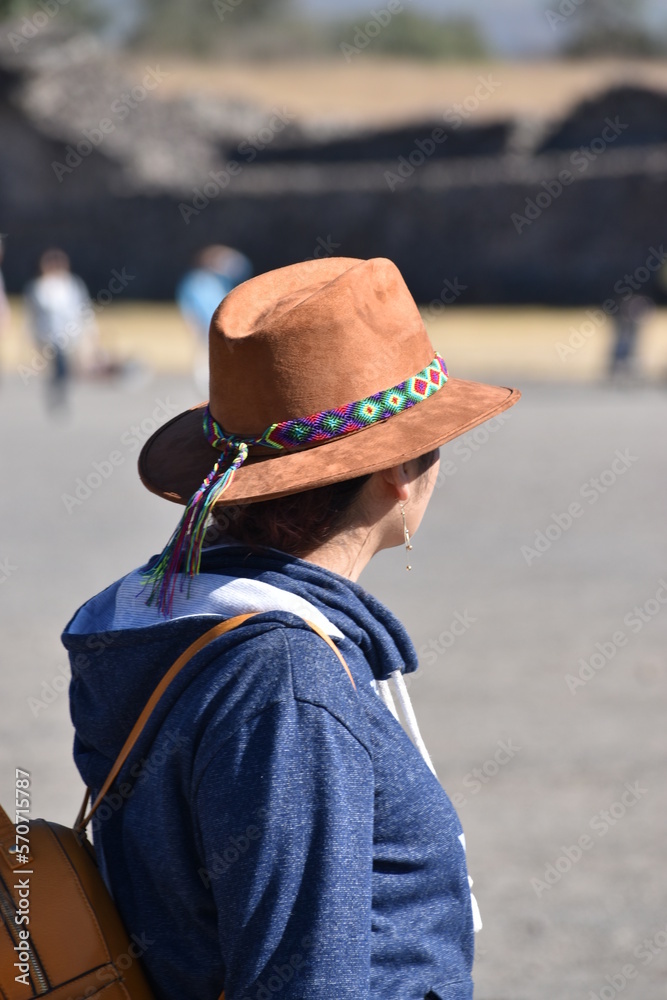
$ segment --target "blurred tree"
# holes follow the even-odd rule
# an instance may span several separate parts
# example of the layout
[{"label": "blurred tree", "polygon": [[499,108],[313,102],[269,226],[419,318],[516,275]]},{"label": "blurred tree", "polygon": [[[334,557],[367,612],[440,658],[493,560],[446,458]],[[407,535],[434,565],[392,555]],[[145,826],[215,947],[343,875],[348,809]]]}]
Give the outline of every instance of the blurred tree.
[{"label": "blurred tree", "polygon": [[58,22],[62,20],[81,28],[96,31],[104,28],[108,20],[112,20],[111,13],[110,0],[106,0],[107,10],[103,0],[55,0],[55,5],[43,6],[33,0],[0,0],[0,22],[19,22],[26,17],[34,24],[36,14],[38,18],[37,24],[51,23],[58,14]]},{"label": "blurred tree", "polygon": [[[299,14],[292,0],[191,0],[187,3],[177,0],[59,0],[64,20],[97,32],[110,41],[156,51],[176,51],[183,55],[295,58],[301,55],[311,56],[340,54],[341,43],[350,43],[355,53],[362,52],[427,59],[476,59],[488,57],[488,49],[475,18],[464,17],[443,20],[411,12],[391,14],[383,8],[380,12],[372,10],[352,22],[318,21]],[[18,19],[35,13],[37,0],[0,0],[0,19]],[[364,36],[367,21],[382,29]]]},{"label": "blurred tree", "polygon": [[0,0],[0,21],[6,21],[24,15],[30,6],[29,0]]},{"label": "blurred tree", "polygon": [[568,32],[560,50],[564,55],[576,58],[592,56],[645,56],[658,55],[665,52],[665,40],[652,33],[646,25],[644,0],[562,0],[550,4],[545,13],[550,25],[555,29],[562,25],[567,27]]},{"label": "blurred tree", "polygon": [[210,52],[216,49],[222,33],[247,26],[281,18],[291,5],[291,0],[191,0],[186,4],[179,0],[142,0],[143,16],[135,35],[135,41],[141,44],[161,48],[173,48],[185,52]]},{"label": "blurred tree", "polygon": [[[106,37],[158,49],[177,49],[185,54],[215,52],[229,35],[266,25],[266,21],[284,21],[293,0],[189,0],[188,4],[179,0],[141,0],[137,3],[132,0],[56,0],[58,14],[65,20],[101,33]],[[40,12],[41,18],[45,15],[37,0],[0,0],[0,21],[13,21]]]},{"label": "blurred tree", "polygon": [[489,55],[488,48],[483,39],[477,22],[472,18],[466,17],[438,20],[419,14],[405,12],[395,16],[392,20],[374,40],[371,47],[372,51],[385,54],[431,59],[457,59],[466,60],[484,58]]}]

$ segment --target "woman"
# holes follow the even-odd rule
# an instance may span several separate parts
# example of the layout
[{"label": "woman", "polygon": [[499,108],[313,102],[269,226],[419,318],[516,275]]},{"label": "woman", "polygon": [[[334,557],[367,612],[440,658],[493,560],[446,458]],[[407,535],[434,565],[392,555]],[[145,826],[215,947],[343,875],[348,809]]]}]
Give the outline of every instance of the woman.
[{"label": "woman", "polygon": [[[416,653],[401,623],[355,580],[379,550],[409,542],[420,523],[437,479],[439,446],[515,403],[518,392],[449,378],[397,268],[387,260],[330,259],[299,264],[253,278],[230,293],[213,318],[210,337],[211,402],[181,415],[153,435],[140,456],[140,476],[150,490],[187,508],[164,553],[83,605],[63,635],[73,666],[71,698],[77,764],[87,785],[97,792],[140,710],[174,659],[215,622],[253,611],[255,616],[203,648],[169,687],[97,818],[93,835],[105,874],[128,928],[143,942],[143,962],[158,997],[235,1000],[381,1000],[464,999],[472,996],[473,913],[460,823],[432,771],[402,685],[402,674],[417,669]],[[397,681],[412,739],[398,723],[387,681]]]}]

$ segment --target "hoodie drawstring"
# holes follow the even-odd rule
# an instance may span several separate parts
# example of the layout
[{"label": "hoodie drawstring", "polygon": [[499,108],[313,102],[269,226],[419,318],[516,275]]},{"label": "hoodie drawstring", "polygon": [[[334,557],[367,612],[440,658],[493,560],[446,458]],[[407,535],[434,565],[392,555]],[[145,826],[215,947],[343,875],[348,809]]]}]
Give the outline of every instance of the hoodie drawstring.
[{"label": "hoodie drawstring", "polygon": [[388,680],[381,680],[377,682],[378,686],[378,692],[381,699],[396,720],[400,725],[400,720],[392,696]]},{"label": "hoodie drawstring", "polygon": [[432,773],[437,777],[434,766],[420,732],[415,712],[410,699],[403,675],[400,670],[394,670],[390,676],[394,681],[399,702],[407,727],[409,735]]},{"label": "hoodie drawstring", "polygon": [[[393,670],[389,676],[394,682],[397,696],[410,738],[433,774],[437,778],[435,769],[423,739],[420,732],[416,716],[402,672],[398,670]],[[377,688],[380,698],[400,725],[400,719],[393,698],[390,685],[388,680],[380,680],[377,684]],[[482,919],[477,901],[472,891],[470,892],[474,931],[477,932],[482,929]],[[462,833],[459,839],[465,852],[465,838]],[[469,887],[472,888],[473,882],[472,878],[468,876]]]}]

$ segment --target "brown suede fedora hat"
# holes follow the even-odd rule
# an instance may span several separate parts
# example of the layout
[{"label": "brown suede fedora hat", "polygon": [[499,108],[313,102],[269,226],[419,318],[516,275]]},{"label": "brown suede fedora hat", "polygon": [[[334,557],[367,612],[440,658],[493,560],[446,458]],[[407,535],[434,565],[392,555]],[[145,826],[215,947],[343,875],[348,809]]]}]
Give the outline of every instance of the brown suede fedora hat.
[{"label": "brown suede fedora hat", "polygon": [[[227,434],[254,439],[275,423],[302,418],[358,401],[405,382],[430,365],[435,355],[419,311],[397,267],[388,259],[333,258],[303,262],[260,275],[233,289],[215,313],[210,328],[210,413]],[[419,456],[455,438],[513,405],[521,397],[519,391],[450,377],[439,391],[382,421],[330,440],[282,451],[254,445],[218,502],[225,505],[265,500],[377,471]],[[145,444],[139,457],[139,475],[147,489],[169,500],[186,505],[221,455],[206,439],[202,425],[206,403],[182,413],[163,426]]]}]

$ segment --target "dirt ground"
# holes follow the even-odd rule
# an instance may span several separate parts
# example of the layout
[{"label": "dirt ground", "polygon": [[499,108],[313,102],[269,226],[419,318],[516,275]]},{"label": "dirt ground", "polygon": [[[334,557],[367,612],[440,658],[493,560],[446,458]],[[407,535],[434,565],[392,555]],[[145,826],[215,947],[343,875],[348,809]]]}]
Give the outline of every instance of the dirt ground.
[{"label": "dirt ground", "polygon": [[[610,324],[592,321],[587,309],[553,309],[534,307],[510,308],[444,308],[424,310],[424,318],[434,344],[443,356],[453,374],[479,373],[483,376],[502,380],[510,371],[521,377],[555,380],[586,380],[599,378],[605,373],[612,332]],[[148,371],[162,373],[186,373],[193,364],[194,341],[175,306],[168,303],[115,303],[99,312],[100,343],[115,357],[137,362]],[[667,377],[667,308],[653,311],[644,328],[640,343],[639,366],[644,373],[657,380]],[[17,371],[20,364],[27,368],[24,377],[31,379],[36,352],[27,335],[20,300],[12,300],[12,325],[0,347],[1,369]]]},{"label": "dirt ground", "polygon": [[[667,393],[659,387],[529,379],[504,361],[503,382],[521,387],[524,399],[502,419],[493,421],[442,448],[440,480],[410,556],[414,571],[406,574],[404,549],[379,553],[360,581],[402,619],[419,650],[421,668],[410,682],[411,695],[441,782],[454,801],[466,832],[470,868],[485,925],[477,940],[476,1000],[613,1000],[617,984],[624,1000],[664,1000],[667,976],[666,849],[667,563],[664,523],[667,482],[663,437],[667,414]],[[15,370],[6,370],[0,386],[0,448],[3,482],[0,504],[0,609],[4,668],[0,680],[0,802],[10,803],[15,767],[31,771],[34,815],[72,823],[83,791],[71,760],[72,731],[66,699],[68,665],[58,634],[81,602],[159,550],[173,529],[179,511],[142,488],[135,469],[139,446],[158,424],[198,400],[189,376],[162,373],[146,380],[75,385],[69,412],[57,418],[46,411],[43,372],[24,382]],[[581,512],[567,522],[573,503]]]}]

